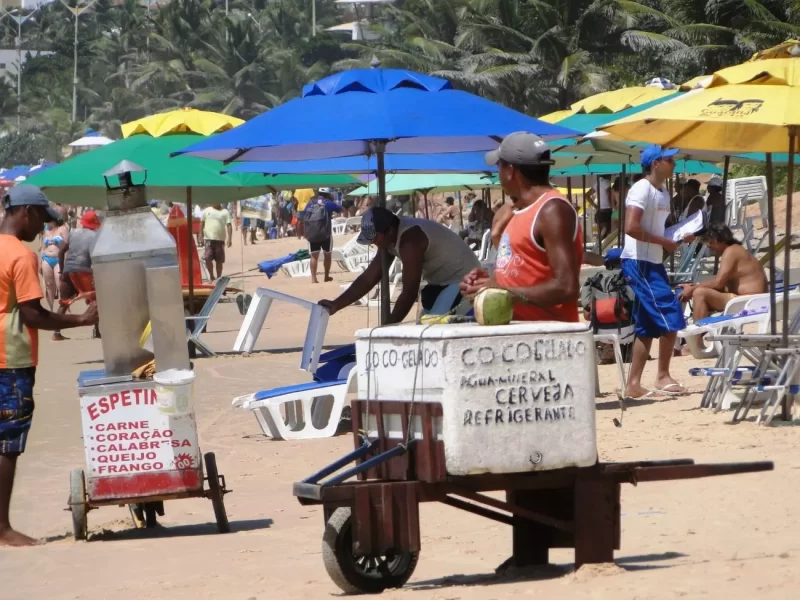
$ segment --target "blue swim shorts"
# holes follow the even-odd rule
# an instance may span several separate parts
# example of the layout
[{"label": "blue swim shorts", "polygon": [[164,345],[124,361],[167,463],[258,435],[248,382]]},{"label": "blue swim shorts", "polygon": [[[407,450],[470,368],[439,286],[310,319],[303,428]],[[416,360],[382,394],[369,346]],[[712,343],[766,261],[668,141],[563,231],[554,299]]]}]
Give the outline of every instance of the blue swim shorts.
[{"label": "blue swim shorts", "polygon": [[16,455],[24,452],[28,434],[31,425],[34,408],[33,390],[35,381],[35,367],[17,369],[0,369],[0,455]]},{"label": "blue swim shorts", "polygon": [[658,338],[668,333],[682,330],[686,326],[681,305],[675,293],[670,286],[664,265],[632,259],[622,259],[622,272],[628,284],[634,292],[633,317],[636,335],[645,338]]}]

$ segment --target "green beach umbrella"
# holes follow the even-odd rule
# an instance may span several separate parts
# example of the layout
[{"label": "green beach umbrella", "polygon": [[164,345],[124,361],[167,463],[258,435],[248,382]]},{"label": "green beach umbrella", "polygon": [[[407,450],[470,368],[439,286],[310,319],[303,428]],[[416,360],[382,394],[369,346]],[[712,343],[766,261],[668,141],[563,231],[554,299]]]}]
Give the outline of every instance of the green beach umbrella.
[{"label": "green beach umbrella", "polygon": [[240,200],[283,189],[310,188],[322,186],[343,187],[358,185],[359,180],[349,175],[291,175],[267,177],[261,174],[241,173],[220,174],[222,163],[186,156],[170,157],[171,153],[195,143],[204,137],[191,134],[179,134],[156,137],[138,134],[76,156],[28,178],[26,182],[37,186],[44,190],[50,200],[55,203],[104,209],[106,205],[106,185],[102,174],[125,159],[146,169],[146,183],[149,199],[186,203],[190,187],[192,204],[206,205]]},{"label": "green beach umbrella", "polygon": [[[393,194],[410,194],[416,191],[426,193],[440,193],[458,191],[466,191],[497,186],[496,180],[491,176],[476,174],[386,174],[386,193]],[[377,180],[373,180],[366,186],[361,187],[347,194],[352,196],[378,195]]]}]

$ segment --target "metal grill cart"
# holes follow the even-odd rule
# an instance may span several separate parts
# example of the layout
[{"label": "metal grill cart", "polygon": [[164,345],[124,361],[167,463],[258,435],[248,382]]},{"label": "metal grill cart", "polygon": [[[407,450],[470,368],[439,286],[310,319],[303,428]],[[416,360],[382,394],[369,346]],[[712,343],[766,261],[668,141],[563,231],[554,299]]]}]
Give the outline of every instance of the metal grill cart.
[{"label": "metal grill cart", "polygon": [[[621,537],[620,514],[621,485],[773,470],[773,463],[694,464],[693,459],[599,464],[596,451],[594,353],[593,335],[581,324],[529,323],[486,328],[475,325],[407,325],[358,331],[357,349],[359,399],[352,402],[354,451],[294,486],[294,494],[303,505],[322,504],[324,513],[323,560],[331,579],[346,593],[372,593],[404,585],[414,571],[421,547],[419,502],[439,502],[513,527],[511,565],[522,566],[547,564],[550,548],[575,548],[575,564],[612,562]],[[505,501],[484,494],[491,491],[506,491]]]},{"label": "metal grill cart", "polygon": [[[151,528],[164,513],[164,500],[206,496],[212,501],[218,529],[222,534],[230,530],[224,506],[225,478],[218,473],[214,453],[207,453],[201,458],[194,413],[189,399],[193,375],[188,355],[179,269],[175,242],[148,206],[144,184],[133,184],[132,176],[143,169],[126,161],[105,174],[108,189],[108,209],[91,256],[96,289],[105,369],[81,372],[78,378],[86,467],[71,471],[69,503],[76,540],[87,538],[87,512],[104,505],[128,505],[137,522]],[[184,374],[184,381],[168,386],[151,378],[134,378],[133,371],[154,359],[156,376],[165,372]],[[140,338],[150,322],[152,334],[152,351],[140,347]],[[112,188],[112,178],[120,183]]]}]

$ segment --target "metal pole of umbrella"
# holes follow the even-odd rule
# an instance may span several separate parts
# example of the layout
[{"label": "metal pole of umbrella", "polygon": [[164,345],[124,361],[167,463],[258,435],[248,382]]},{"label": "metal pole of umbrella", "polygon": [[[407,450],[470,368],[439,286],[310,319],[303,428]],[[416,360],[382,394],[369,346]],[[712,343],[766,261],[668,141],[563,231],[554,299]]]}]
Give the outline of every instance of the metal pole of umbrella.
[{"label": "metal pole of umbrella", "polygon": [[[380,324],[384,325],[388,324],[390,313],[390,296],[389,279],[390,259],[389,254],[387,249],[380,249],[381,270],[380,293]],[[375,144],[377,168],[378,190],[378,206],[386,208],[385,142],[382,141]],[[426,198],[426,212],[427,210],[427,196]]]},{"label": "metal pole of umbrella", "polygon": [[[730,165],[730,156],[724,156],[723,182],[723,186],[722,193],[723,203],[725,202],[727,191],[727,185],[729,177]],[[714,263],[713,273],[715,276],[718,272],[719,262],[719,257],[715,256]]]},{"label": "metal pole of umbrella", "polygon": [[[766,153],[766,178],[767,186],[768,236],[770,256],[769,261],[770,285],[770,331],[772,335],[776,335],[777,329],[776,296],[776,270],[774,249],[775,245],[774,191],[773,162],[771,153]],[[725,193],[723,189],[723,198],[726,198]]]},{"label": "metal pole of umbrella", "polygon": [[625,204],[627,192],[626,171],[626,166],[623,162],[622,169],[622,175],[620,187],[620,191],[618,211],[618,246],[622,246],[624,240],[625,218]]},{"label": "metal pole of umbrella", "polygon": [[461,192],[457,190],[456,195],[456,196],[458,200],[459,214],[460,229],[463,230],[464,226],[463,217],[463,210]]},{"label": "metal pole of umbrella", "polygon": [[428,204],[428,195],[427,197],[428,192],[427,190],[423,190],[423,196],[425,213],[425,217],[426,219],[430,219]]},{"label": "metal pole of umbrella", "polygon": [[586,177],[584,174],[582,177],[582,193],[583,225],[583,244],[584,252],[586,249],[587,240],[586,229],[587,224],[586,203]]},{"label": "metal pole of umbrella", "polygon": [[[601,207],[600,202],[600,177],[598,174],[595,179],[595,197],[596,201],[595,214],[595,221],[598,225],[596,230],[597,236],[596,240],[597,244],[597,253],[602,255],[602,234],[603,232],[597,218]],[[610,199],[611,189],[608,190],[609,198],[610,203]]]},{"label": "metal pole of umbrella", "polygon": [[571,177],[567,177],[567,194],[569,202],[574,206],[575,204],[573,200],[572,191],[572,186]]},{"label": "metal pole of umbrella", "polygon": [[187,208],[188,244],[187,268],[188,272],[188,306],[190,315],[194,315],[194,293],[193,270],[193,256],[194,254],[192,246],[194,244],[193,223],[192,188],[189,185],[186,189],[186,204]]},{"label": "metal pole of umbrella", "polygon": [[[793,188],[795,147],[797,139],[797,130],[794,126],[789,128],[789,147],[787,181],[787,199],[785,232],[784,261],[783,302],[783,346],[788,348],[789,322],[789,299],[791,244],[792,228],[792,197],[794,190]],[[784,406],[784,417],[786,420],[786,413],[788,406],[785,401]]]}]

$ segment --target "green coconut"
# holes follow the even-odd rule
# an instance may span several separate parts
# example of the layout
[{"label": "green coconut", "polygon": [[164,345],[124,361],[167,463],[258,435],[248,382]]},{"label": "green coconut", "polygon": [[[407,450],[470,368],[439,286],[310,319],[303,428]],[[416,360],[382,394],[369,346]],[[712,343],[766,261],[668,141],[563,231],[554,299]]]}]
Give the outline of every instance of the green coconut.
[{"label": "green coconut", "polygon": [[480,291],[474,298],[474,309],[477,322],[482,325],[504,325],[510,323],[513,316],[513,299],[511,294],[506,290],[494,288],[487,288]]}]

